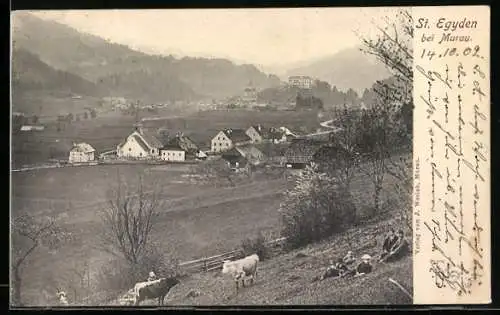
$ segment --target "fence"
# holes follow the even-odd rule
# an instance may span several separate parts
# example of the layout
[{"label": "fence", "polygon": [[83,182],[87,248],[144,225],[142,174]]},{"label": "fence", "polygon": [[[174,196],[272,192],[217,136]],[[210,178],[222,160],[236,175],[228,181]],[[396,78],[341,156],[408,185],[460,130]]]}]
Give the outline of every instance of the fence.
[{"label": "fence", "polygon": [[[185,271],[192,272],[208,272],[219,269],[221,268],[224,261],[227,260],[232,260],[242,258],[244,255],[243,250],[239,249],[209,257],[207,257],[190,261],[182,262],[178,266]],[[267,242],[266,245],[272,253],[281,250],[281,246],[284,242],[287,239],[283,237]]]},{"label": "fence", "polygon": [[[179,263],[179,267],[185,271],[191,273],[209,272],[222,268],[222,265],[225,260],[231,260],[241,258],[245,255],[241,249],[238,249],[217,255]],[[120,303],[120,297],[113,291],[100,291],[89,296],[83,297],[77,301],[73,301],[72,305],[115,305]],[[283,244],[286,238],[282,237],[265,243],[271,253],[275,254],[276,252],[281,250]]]}]

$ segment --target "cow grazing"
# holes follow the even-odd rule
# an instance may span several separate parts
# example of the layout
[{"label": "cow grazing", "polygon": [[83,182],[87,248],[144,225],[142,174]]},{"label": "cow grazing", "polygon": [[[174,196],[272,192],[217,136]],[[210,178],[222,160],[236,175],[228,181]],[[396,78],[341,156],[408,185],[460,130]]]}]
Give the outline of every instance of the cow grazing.
[{"label": "cow grazing", "polygon": [[242,280],[243,287],[245,287],[245,277],[251,277],[252,285],[257,275],[257,267],[259,260],[258,255],[254,254],[242,259],[233,261],[224,261],[222,268],[222,274],[228,275],[232,276],[235,281],[236,285],[236,293],[238,293],[239,287],[239,281]]},{"label": "cow grazing", "polygon": [[161,278],[154,281],[137,283],[134,288],[135,296],[135,305],[139,305],[139,303],[147,299],[153,299],[158,298],[158,305],[163,305],[165,297],[172,288],[180,282],[177,278],[172,277],[170,278]]}]

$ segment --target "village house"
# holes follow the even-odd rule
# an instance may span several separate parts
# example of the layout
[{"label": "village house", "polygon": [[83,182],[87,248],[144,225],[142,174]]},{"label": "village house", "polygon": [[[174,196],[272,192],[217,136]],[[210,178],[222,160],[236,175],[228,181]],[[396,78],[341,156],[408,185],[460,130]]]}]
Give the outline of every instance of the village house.
[{"label": "village house", "polygon": [[222,158],[227,162],[229,167],[233,170],[237,170],[243,168],[248,168],[252,166],[257,166],[264,162],[266,158],[262,151],[261,151],[254,146],[249,144],[245,145],[234,147],[229,150],[222,153]]},{"label": "village house", "polygon": [[232,170],[237,172],[243,170],[248,169],[250,165],[247,160],[240,151],[235,148],[237,147],[233,147],[233,148],[223,152],[221,156],[223,160],[227,162],[228,167]]},{"label": "village house", "polygon": [[204,159],[206,156],[190,138],[181,134],[178,134],[167,142],[167,144],[160,149],[160,159],[167,161],[183,161],[197,159]]},{"label": "village house", "polygon": [[241,129],[226,129],[219,132],[216,136],[212,138],[211,143],[211,152],[223,152],[229,150],[234,147],[240,145],[251,143],[252,139],[246,134],[245,130]]},{"label": "village house", "polygon": [[270,142],[275,144],[288,142],[289,141],[297,136],[296,134],[292,133],[289,129],[285,127],[281,127],[277,128],[276,127],[264,128],[260,125],[252,125],[246,130],[246,134],[251,138],[251,142],[254,143]]},{"label": "village house", "polygon": [[121,143],[117,147],[117,157],[120,158],[148,159],[159,159],[159,152],[163,145],[161,141],[157,139],[154,135],[143,129],[139,123],[133,132]]},{"label": "village house", "polygon": [[308,165],[310,165],[313,161],[316,153],[324,143],[308,139],[294,139],[286,151],[284,161],[287,168],[303,168]]},{"label": "village house", "polygon": [[245,132],[250,138],[252,143],[260,143],[265,140],[265,137],[263,127],[262,129],[261,125],[253,125],[249,127]]},{"label": "village house", "polygon": [[287,143],[280,143],[264,142],[259,144],[255,144],[255,147],[262,152],[265,157],[265,161],[270,164],[277,165],[284,165],[285,161],[285,154],[289,146]]},{"label": "village house", "polygon": [[94,161],[95,157],[95,152],[96,150],[90,145],[86,143],[74,143],[72,148],[70,151],[69,156],[69,160],[68,158],[69,163],[83,163],[87,162]]}]

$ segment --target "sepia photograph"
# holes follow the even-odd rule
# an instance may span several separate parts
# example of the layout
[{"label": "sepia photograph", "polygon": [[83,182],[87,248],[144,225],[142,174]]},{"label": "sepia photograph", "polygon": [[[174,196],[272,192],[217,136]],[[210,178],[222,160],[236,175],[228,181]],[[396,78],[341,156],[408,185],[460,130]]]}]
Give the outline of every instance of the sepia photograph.
[{"label": "sepia photograph", "polygon": [[411,7],[329,8],[95,10],[12,11],[11,16],[11,104],[10,307],[130,307],[330,305],[398,305],[414,303],[413,276],[413,66],[414,21]]}]

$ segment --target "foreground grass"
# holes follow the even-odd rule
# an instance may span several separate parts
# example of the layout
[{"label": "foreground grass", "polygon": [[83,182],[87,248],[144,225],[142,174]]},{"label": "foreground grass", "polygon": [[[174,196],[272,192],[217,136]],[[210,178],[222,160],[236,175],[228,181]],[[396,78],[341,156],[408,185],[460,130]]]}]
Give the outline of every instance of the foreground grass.
[{"label": "foreground grass", "polygon": [[[168,305],[338,305],[401,304],[408,304],[413,301],[387,280],[391,277],[412,293],[412,263],[411,254],[396,262],[385,264],[375,264],[373,273],[357,278],[335,279],[327,279],[317,282],[312,282],[313,278],[323,272],[328,265],[330,261],[343,256],[348,250],[352,250],[358,258],[367,252],[373,256],[379,253],[384,234],[389,224],[394,224],[393,220],[385,220],[359,229],[353,229],[330,239],[299,250],[295,250],[260,263],[257,281],[254,285],[241,289],[238,295],[235,294],[234,282],[221,276],[220,270],[208,273],[194,274],[182,280],[180,284],[173,288],[167,299]],[[188,293],[193,290],[201,293],[198,297],[187,297]],[[155,301],[151,300],[143,303],[143,305],[155,305]]]}]

